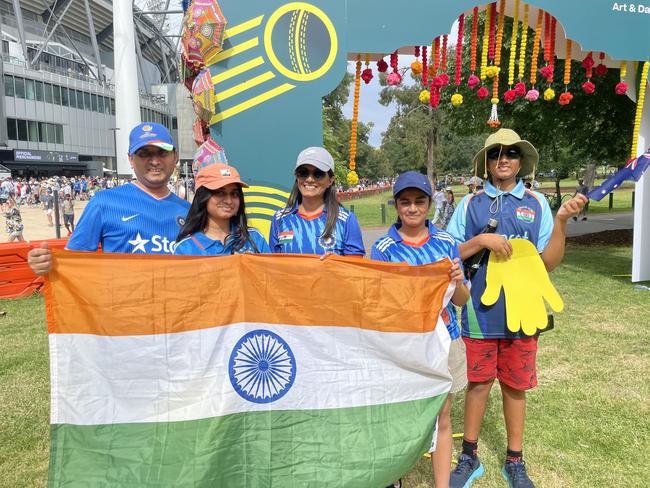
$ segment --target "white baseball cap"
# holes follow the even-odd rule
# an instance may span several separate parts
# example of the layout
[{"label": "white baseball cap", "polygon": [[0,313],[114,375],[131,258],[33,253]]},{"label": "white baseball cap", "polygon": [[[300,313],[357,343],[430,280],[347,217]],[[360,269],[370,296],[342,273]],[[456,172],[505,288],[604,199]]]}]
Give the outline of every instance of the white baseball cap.
[{"label": "white baseball cap", "polygon": [[330,153],[324,147],[310,147],[305,149],[298,155],[295,167],[296,169],[303,165],[311,165],[325,172],[331,171],[334,172],[335,165],[334,160]]}]

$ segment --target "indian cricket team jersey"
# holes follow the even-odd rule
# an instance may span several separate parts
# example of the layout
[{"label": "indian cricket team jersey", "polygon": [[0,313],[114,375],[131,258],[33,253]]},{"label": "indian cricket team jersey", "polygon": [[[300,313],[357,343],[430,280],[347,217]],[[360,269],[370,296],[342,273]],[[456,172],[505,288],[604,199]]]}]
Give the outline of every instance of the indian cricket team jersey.
[{"label": "indian cricket team jersey", "polygon": [[[553,228],[553,219],[551,210],[545,198],[539,193],[526,189],[520,179],[510,192],[499,192],[497,197],[497,189],[488,181],[485,190],[472,195],[467,195],[459,204],[447,228],[448,232],[461,243],[468,241],[482,232],[485,228],[489,219],[494,218],[499,222],[495,231],[508,239],[521,238],[531,241],[540,253],[544,250],[550,239]],[[487,265],[483,264],[472,280],[470,301],[462,310],[462,335],[473,338],[515,338],[528,337],[520,332],[515,334],[509,331],[506,324],[505,300],[503,290],[495,305],[485,306],[480,301],[485,290]]]},{"label": "indian cricket team jersey", "polygon": [[171,193],[166,198],[158,199],[132,183],[99,192],[91,199],[84,210],[76,228],[66,247],[70,250],[87,251],[95,251],[100,243],[104,252],[123,253],[172,254],[176,238],[183,224],[191,204]]},{"label": "indian cricket team jersey", "polygon": [[[421,265],[433,263],[446,258],[452,259],[460,257],[457,243],[452,236],[445,232],[440,230],[427,221],[430,235],[426,240],[420,243],[412,243],[404,241],[398,231],[398,224],[392,225],[387,234],[376,241],[371,250],[371,259],[388,262],[401,263],[405,262],[411,265]],[[450,302],[441,315],[452,340],[461,336],[455,306]]]},{"label": "indian cricket team jersey", "polygon": [[202,232],[195,233],[185,238],[177,243],[174,250],[174,254],[179,255],[210,256],[217,256],[246,253],[262,253],[267,254],[271,252],[269,246],[263,236],[257,229],[249,228],[249,234],[252,241],[248,241],[241,249],[233,253],[233,241],[228,239],[225,244],[218,240],[211,239]]},{"label": "indian cricket team jersey", "polygon": [[343,207],[339,207],[338,215],[334,231],[331,237],[327,239],[321,238],[327,219],[327,209],[317,215],[307,217],[299,213],[297,205],[294,209],[287,213],[283,210],[276,212],[271,225],[269,243],[272,253],[322,254],[330,252],[340,255],[365,255],[365,250],[360,229],[356,216]]}]

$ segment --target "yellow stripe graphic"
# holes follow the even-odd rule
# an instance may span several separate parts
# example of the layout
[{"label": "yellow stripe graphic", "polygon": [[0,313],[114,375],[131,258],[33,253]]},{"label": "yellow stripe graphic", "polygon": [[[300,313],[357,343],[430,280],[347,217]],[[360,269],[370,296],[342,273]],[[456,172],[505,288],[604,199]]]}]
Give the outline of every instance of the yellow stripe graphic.
[{"label": "yellow stripe graphic", "polygon": [[277,210],[261,207],[249,206],[247,203],[246,210],[247,214],[253,213],[258,214],[272,216],[274,216]]},{"label": "yellow stripe graphic", "polygon": [[269,194],[278,195],[287,199],[289,196],[289,192],[278,189],[272,187],[252,186],[243,190],[244,194],[252,192]]},{"label": "yellow stripe graphic", "polygon": [[221,92],[216,93],[215,99],[216,103],[218,103],[247,90],[261,84],[274,78],[275,74],[269,71],[258,76],[232,87]]},{"label": "yellow stripe graphic", "polygon": [[232,37],[239,34],[247,31],[260,25],[262,22],[264,16],[262,15],[242,23],[231,27],[225,30],[224,35],[224,40]]},{"label": "yellow stripe graphic", "polygon": [[261,56],[236,66],[212,77],[213,84],[217,85],[231,78],[264,64],[264,60]]},{"label": "yellow stripe graphic", "polygon": [[263,93],[244,102],[214,115],[209,123],[215,124],[249,109],[265,102],[290,90],[296,86],[286,83],[273,89]]},{"label": "yellow stripe graphic", "polygon": [[259,45],[259,38],[256,37],[227,49],[220,52],[214,57],[214,63],[217,63],[239,54],[240,54]]},{"label": "yellow stripe graphic", "polygon": [[286,202],[285,201],[273,198],[260,196],[249,196],[251,197],[245,195],[245,200],[246,204],[263,203],[273,205],[279,208],[284,208]]}]

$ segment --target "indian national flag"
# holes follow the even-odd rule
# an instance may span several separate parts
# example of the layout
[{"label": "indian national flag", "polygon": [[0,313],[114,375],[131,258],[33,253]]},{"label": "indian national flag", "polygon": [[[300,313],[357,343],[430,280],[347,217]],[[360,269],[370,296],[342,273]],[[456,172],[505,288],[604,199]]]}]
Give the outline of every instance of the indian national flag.
[{"label": "indian national flag", "polygon": [[51,371],[51,435],[49,487],[383,487],[405,473],[430,446],[437,416],[450,388],[447,360],[450,338],[438,315],[452,292],[448,279],[449,261],[418,267],[338,257],[240,255],[214,258],[116,255],[54,251],[54,268],[46,284]]}]

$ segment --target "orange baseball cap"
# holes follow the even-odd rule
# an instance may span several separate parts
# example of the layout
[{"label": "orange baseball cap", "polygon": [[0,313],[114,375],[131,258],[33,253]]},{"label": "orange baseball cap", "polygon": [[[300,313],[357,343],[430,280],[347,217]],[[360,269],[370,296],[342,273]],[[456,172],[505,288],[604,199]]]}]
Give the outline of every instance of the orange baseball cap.
[{"label": "orange baseball cap", "polygon": [[211,190],[215,190],[223,187],[231,183],[236,183],[245,188],[249,187],[246,183],[242,182],[239,174],[236,168],[225,164],[217,163],[205,167],[200,170],[195,179],[195,184],[196,188],[205,187]]}]

